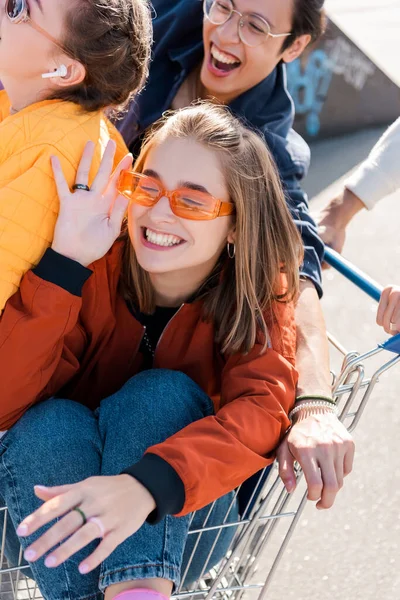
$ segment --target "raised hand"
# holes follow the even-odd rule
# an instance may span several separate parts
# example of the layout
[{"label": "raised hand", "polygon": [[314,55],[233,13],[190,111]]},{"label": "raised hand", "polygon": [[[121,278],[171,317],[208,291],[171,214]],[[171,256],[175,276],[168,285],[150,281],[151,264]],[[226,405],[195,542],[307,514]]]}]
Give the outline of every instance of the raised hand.
[{"label": "raised hand", "polygon": [[[120,172],[132,167],[132,155],[127,155],[119,164],[112,174],[116,146],[115,142],[110,141],[107,146],[97,174],[89,191],[82,189],[71,191],[65,179],[60,162],[57,157],[52,157],[52,166],[60,202],[60,213],[56,224],[52,246],[53,250],[86,266],[102,257],[106,254],[120,234],[123,219],[127,209],[128,201],[116,191]],[[88,142],[86,146],[77,172],[76,183],[83,187],[87,186],[95,148],[93,142]]]}]

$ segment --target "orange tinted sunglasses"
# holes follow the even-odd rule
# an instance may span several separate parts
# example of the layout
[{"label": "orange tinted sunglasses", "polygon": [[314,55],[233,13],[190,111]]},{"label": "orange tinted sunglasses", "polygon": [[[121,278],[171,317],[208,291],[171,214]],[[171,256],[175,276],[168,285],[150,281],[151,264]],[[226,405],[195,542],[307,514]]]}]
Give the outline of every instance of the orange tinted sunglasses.
[{"label": "orange tinted sunglasses", "polygon": [[172,191],[168,191],[162,186],[158,180],[152,177],[131,171],[123,171],[120,176],[118,184],[118,192],[127,198],[132,202],[144,206],[153,206],[163,197],[168,197],[172,212],[179,217],[192,220],[211,220],[219,217],[231,215],[235,212],[235,204],[228,202],[224,202],[214,197],[208,193],[192,189],[188,187],[176,189]]}]

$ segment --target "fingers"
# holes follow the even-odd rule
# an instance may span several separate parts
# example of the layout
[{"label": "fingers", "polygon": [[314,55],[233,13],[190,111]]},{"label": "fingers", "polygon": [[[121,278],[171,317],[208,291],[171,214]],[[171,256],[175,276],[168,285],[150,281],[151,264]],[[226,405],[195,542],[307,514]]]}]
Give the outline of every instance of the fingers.
[{"label": "fingers", "polygon": [[89,183],[89,176],[92,164],[94,154],[95,150],[95,145],[93,142],[89,141],[86,145],[80,162],[78,167],[75,184],[88,185]]},{"label": "fingers", "polygon": [[114,160],[116,149],[116,143],[112,140],[110,140],[107,145],[96,176],[91,187],[92,192],[96,192],[103,193],[107,187],[113,170]]},{"label": "fingers", "polygon": [[382,293],[379,304],[377,314],[376,321],[379,326],[383,326],[383,320],[388,303],[390,292],[390,288],[385,288]]},{"label": "fingers", "polygon": [[73,485],[68,485],[52,487],[40,486],[41,485],[34,486],[34,491],[36,496],[42,500],[46,501],[58,495],[64,494],[72,489],[75,484],[71,484]]},{"label": "fingers", "polygon": [[90,572],[99,566],[117,547],[122,541],[119,537],[115,532],[111,532],[105,537],[94,552],[85,560],[79,565],[79,570],[81,574],[85,574]]},{"label": "fingers", "polygon": [[61,203],[64,199],[69,197],[70,193],[70,190],[64,175],[60,161],[57,156],[51,156],[51,164],[53,172],[55,182],[59,198]]},{"label": "fingers", "polygon": [[[337,474],[333,463],[329,461],[322,466],[321,467],[321,476],[323,483],[323,487],[320,500],[316,504],[317,509],[326,509],[331,508],[335,500],[336,496],[340,489]],[[343,481],[343,475],[342,477],[342,483]]]},{"label": "fingers", "polygon": [[286,438],[281,444],[277,452],[277,456],[279,467],[279,474],[283,482],[288,493],[292,493],[296,487],[296,478],[294,470],[294,464],[295,460],[293,456],[290,452],[287,440]]},{"label": "fingers", "polygon": [[[53,551],[45,560],[45,566],[52,568],[57,567],[97,538],[98,538],[98,529],[95,524],[88,522],[87,524],[80,528],[60,546]],[[62,535],[59,541],[61,541],[67,537],[66,535]]]},{"label": "fingers", "polygon": [[383,290],[380,301],[376,320],[378,325],[382,326],[387,334],[392,335],[398,331],[400,327],[400,288],[393,286],[388,286]]},{"label": "fingers", "polygon": [[351,440],[348,444],[343,460],[343,473],[345,477],[350,474],[353,468],[353,465],[355,453],[355,445],[353,441]]},{"label": "fingers", "polygon": [[[75,532],[82,526],[82,516],[76,511],[72,511],[54,525],[47,531],[35,542],[28,547],[24,553],[24,558],[30,562],[34,562]],[[56,566],[56,563],[45,566]]]},{"label": "fingers", "polygon": [[316,460],[313,456],[304,455],[299,461],[303,470],[304,475],[306,480],[308,492],[307,496],[308,500],[312,501],[316,501],[320,499],[322,495],[323,489],[323,482],[319,466]]},{"label": "fingers", "polygon": [[65,494],[56,496],[44,504],[36,511],[24,519],[17,529],[17,534],[22,537],[28,536],[35,532],[40,528],[55,519],[61,517],[80,504],[81,500],[78,491],[70,491]]},{"label": "fingers", "polygon": [[127,210],[129,202],[124,196],[118,195],[115,201],[110,218],[110,223],[114,231],[116,236],[118,236],[121,230],[123,220]]},{"label": "fingers", "polygon": [[130,153],[123,158],[117,166],[110,179],[108,185],[106,195],[109,200],[109,205],[111,206],[115,198],[118,193],[117,187],[121,172],[125,170],[129,170],[132,166],[132,162],[133,158]]}]

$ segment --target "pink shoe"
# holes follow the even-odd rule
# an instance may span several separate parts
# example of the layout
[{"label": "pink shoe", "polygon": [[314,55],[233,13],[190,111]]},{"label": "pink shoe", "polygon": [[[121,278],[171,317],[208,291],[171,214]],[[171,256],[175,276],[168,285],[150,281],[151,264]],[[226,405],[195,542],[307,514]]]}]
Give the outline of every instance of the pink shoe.
[{"label": "pink shoe", "polygon": [[156,591],[152,590],[148,588],[135,588],[130,590],[126,590],[120,593],[114,597],[114,600],[170,600],[168,597]]}]

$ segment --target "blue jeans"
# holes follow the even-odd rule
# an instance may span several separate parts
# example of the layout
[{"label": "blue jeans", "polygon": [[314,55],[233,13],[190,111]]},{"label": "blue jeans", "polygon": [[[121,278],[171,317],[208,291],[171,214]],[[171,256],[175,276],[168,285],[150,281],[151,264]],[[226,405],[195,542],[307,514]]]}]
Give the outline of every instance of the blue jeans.
[{"label": "blue jeans", "polygon": [[[95,412],[71,400],[51,399],[33,406],[0,441],[0,493],[8,507],[14,528],[29,514],[42,504],[32,492],[35,484],[54,486],[77,482],[95,475],[115,475],[139,460],[148,447],[164,440],[190,423],[213,413],[212,402],[200,388],[184,374],[160,369],[143,372],[132,378],[115,394],[104,400]],[[186,569],[185,561],[191,556],[197,535],[188,535],[189,516],[178,518],[168,516],[156,525],[144,524],[139,531],[122,543],[103,563],[99,569],[85,576],[79,574],[78,565],[98,545],[97,540],[56,569],[47,569],[42,559],[30,565],[32,574],[46,600],[101,600],[103,591],[112,584],[138,579],[155,578],[169,579],[178,587],[181,575]],[[196,551],[194,561],[185,580],[185,584],[197,580],[216,538],[215,531],[203,535]],[[228,522],[236,521],[239,515],[231,493],[216,502],[207,526],[221,524],[230,508]],[[222,529],[206,568],[210,568],[224,556],[233,538],[235,527]],[[7,551],[10,561],[15,564],[18,557],[17,539],[12,530],[8,538]],[[191,529],[201,526],[209,511],[207,507],[196,513]],[[48,525],[34,535],[20,540],[24,549],[47,530]]]}]

